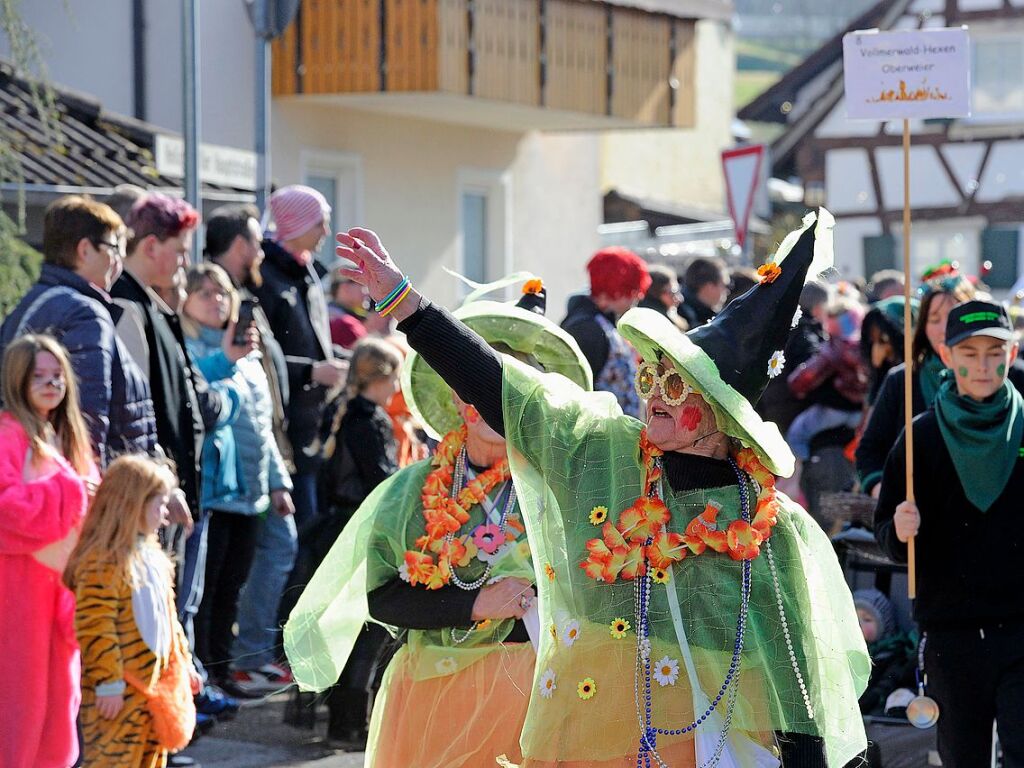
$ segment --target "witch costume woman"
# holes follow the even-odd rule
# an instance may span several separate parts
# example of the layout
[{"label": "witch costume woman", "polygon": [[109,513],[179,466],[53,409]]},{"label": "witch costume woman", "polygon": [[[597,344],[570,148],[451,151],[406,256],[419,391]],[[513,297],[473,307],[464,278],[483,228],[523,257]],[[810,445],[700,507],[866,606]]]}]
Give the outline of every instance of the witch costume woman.
[{"label": "witch costume woman", "polygon": [[[784,363],[782,353],[806,278],[831,266],[831,216],[822,210],[784,240],[773,261],[760,268],[761,282],[707,324],[684,335],[655,311],[636,309],[624,314],[617,327],[644,359],[636,384],[647,405],[647,424],[624,415],[608,394],[588,393],[566,380],[498,356],[469,328],[413,291],[395,314],[412,347],[506,439],[511,469],[528,532],[540,599],[541,637],[532,694],[521,740],[523,768],[592,768],[668,766],[844,766],[867,747],[858,702],[871,666],[849,592],[827,537],[805,511],[775,488],[775,477],[792,473],[794,459],[774,424],[762,422],[751,406]],[[359,265],[347,273],[368,286],[372,297],[384,297],[405,279],[372,231],[356,229],[338,235],[339,253]]]},{"label": "witch costume woman", "polygon": [[[413,464],[382,483],[359,508],[303,593],[284,630],[285,647],[297,682],[305,689],[322,690],[337,680],[365,619],[381,623],[405,642],[387,669],[373,712],[365,765],[374,767],[465,768],[494,765],[498,753],[520,757],[518,745],[532,686],[536,654],[521,616],[528,611],[533,597],[534,569],[502,439],[485,425],[473,410],[457,411],[449,386],[414,352],[405,363],[402,388],[411,411],[440,444],[433,459]],[[454,315],[499,350],[548,371],[583,391],[591,388],[590,368],[573,338],[543,317],[545,294],[541,281],[522,273],[473,292]],[[473,619],[481,592],[506,579],[513,610],[498,610],[492,618]],[[497,449],[497,460],[490,467],[474,466],[474,438],[487,429]],[[514,284],[524,289],[517,305],[479,299],[488,291]]]}]

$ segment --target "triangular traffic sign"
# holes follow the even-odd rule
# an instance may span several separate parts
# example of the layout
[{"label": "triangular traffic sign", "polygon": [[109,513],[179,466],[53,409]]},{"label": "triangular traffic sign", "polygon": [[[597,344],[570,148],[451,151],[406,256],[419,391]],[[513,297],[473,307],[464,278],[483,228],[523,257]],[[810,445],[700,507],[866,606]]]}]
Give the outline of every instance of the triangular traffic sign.
[{"label": "triangular traffic sign", "polygon": [[726,195],[729,212],[734,224],[737,244],[742,248],[745,243],[749,220],[753,206],[757,186],[761,178],[761,170],[765,149],[765,145],[752,145],[723,151],[721,156],[726,189]]}]

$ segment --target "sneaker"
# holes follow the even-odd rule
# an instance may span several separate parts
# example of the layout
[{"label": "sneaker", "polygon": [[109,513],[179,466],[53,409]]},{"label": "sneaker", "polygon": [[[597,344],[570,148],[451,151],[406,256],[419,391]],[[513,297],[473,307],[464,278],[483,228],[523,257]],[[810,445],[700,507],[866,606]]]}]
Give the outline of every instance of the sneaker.
[{"label": "sneaker", "polygon": [[197,713],[196,718],[195,738],[207,734],[216,726],[216,719],[211,716]]},{"label": "sneaker", "polygon": [[214,717],[220,720],[233,718],[240,708],[239,702],[215,685],[207,683],[199,695],[195,697],[195,704],[197,713]]},{"label": "sneaker", "polygon": [[290,671],[279,664],[268,663],[255,670],[233,670],[225,681],[230,683],[230,689],[236,690],[248,696],[258,696],[267,695],[279,692],[293,685],[294,681]]}]

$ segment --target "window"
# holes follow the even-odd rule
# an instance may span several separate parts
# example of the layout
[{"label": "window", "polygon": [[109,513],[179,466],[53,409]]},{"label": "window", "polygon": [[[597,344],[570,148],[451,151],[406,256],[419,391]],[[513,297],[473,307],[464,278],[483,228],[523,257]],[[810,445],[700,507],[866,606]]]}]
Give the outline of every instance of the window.
[{"label": "window", "polygon": [[1024,33],[980,35],[973,40],[973,117],[1003,117],[1024,115]]},{"label": "window", "polygon": [[463,250],[463,275],[476,282],[487,282],[492,276],[488,274],[487,231],[487,192],[464,190],[462,194],[461,205]]},{"label": "window", "polygon": [[330,226],[331,235],[325,238],[316,257],[324,266],[332,267],[336,262],[334,233],[345,230],[363,223],[362,200],[362,165],[360,156],[348,153],[322,152],[304,152],[301,157],[303,183],[319,191],[332,207]]},{"label": "window", "polygon": [[510,199],[507,175],[498,172],[474,169],[460,169],[457,178],[457,200],[459,221],[456,271],[474,282],[484,283],[493,281],[512,271],[511,248],[508,241],[510,216],[507,209]]},{"label": "window", "polygon": [[[946,260],[957,262],[962,272],[969,274],[977,274],[980,268],[980,232],[985,222],[977,217],[940,221],[917,221],[913,223],[911,238],[911,273],[916,279],[927,270]],[[898,269],[902,264],[902,226],[893,226],[895,252]]]}]

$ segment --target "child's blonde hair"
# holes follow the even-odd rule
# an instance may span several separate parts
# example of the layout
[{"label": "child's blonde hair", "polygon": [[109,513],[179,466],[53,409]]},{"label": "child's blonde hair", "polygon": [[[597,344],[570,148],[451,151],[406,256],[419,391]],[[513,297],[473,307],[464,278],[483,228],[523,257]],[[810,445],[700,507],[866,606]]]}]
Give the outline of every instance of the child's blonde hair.
[{"label": "child's blonde hair", "polygon": [[[51,427],[54,431],[61,453],[80,475],[86,476],[91,473],[93,454],[87,428],[80,409],[77,380],[65,348],[53,337],[45,334],[28,334],[17,338],[7,347],[3,357],[0,384],[4,407],[25,429],[36,457],[41,457],[45,449],[47,432]],[[60,365],[66,386],[63,400],[53,410],[48,421],[40,417],[29,401],[29,391],[32,385],[36,356],[43,351],[52,355]]]},{"label": "child's blonde hair", "polygon": [[382,338],[364,337],[353,347],[343,396],[345,400],[337,409],[333,418],[330,433],[324,445],[324,455],[329,458],[335,452],[338,429],[347,410],[347,404],[349,400],[362,393],[375,382],[399,373],[403,362],[403,354],[396,345]]},{"label": "child's blonde hair", "polygon": [[65,581],[73,590],[77,570],[91,555],[106,563],[113,563],[120,576],[133,582],[133,565],[140,556],[140,537],[145,536],[145,545],[157,547],[154,535],[145,531],[146,508],[155,496],[170,493],[177,485],[175,477],[168,466],[143,455],[126,455],[118,458],[109,465],[85,521],[79,541],[69,560],[65,573]]}]

